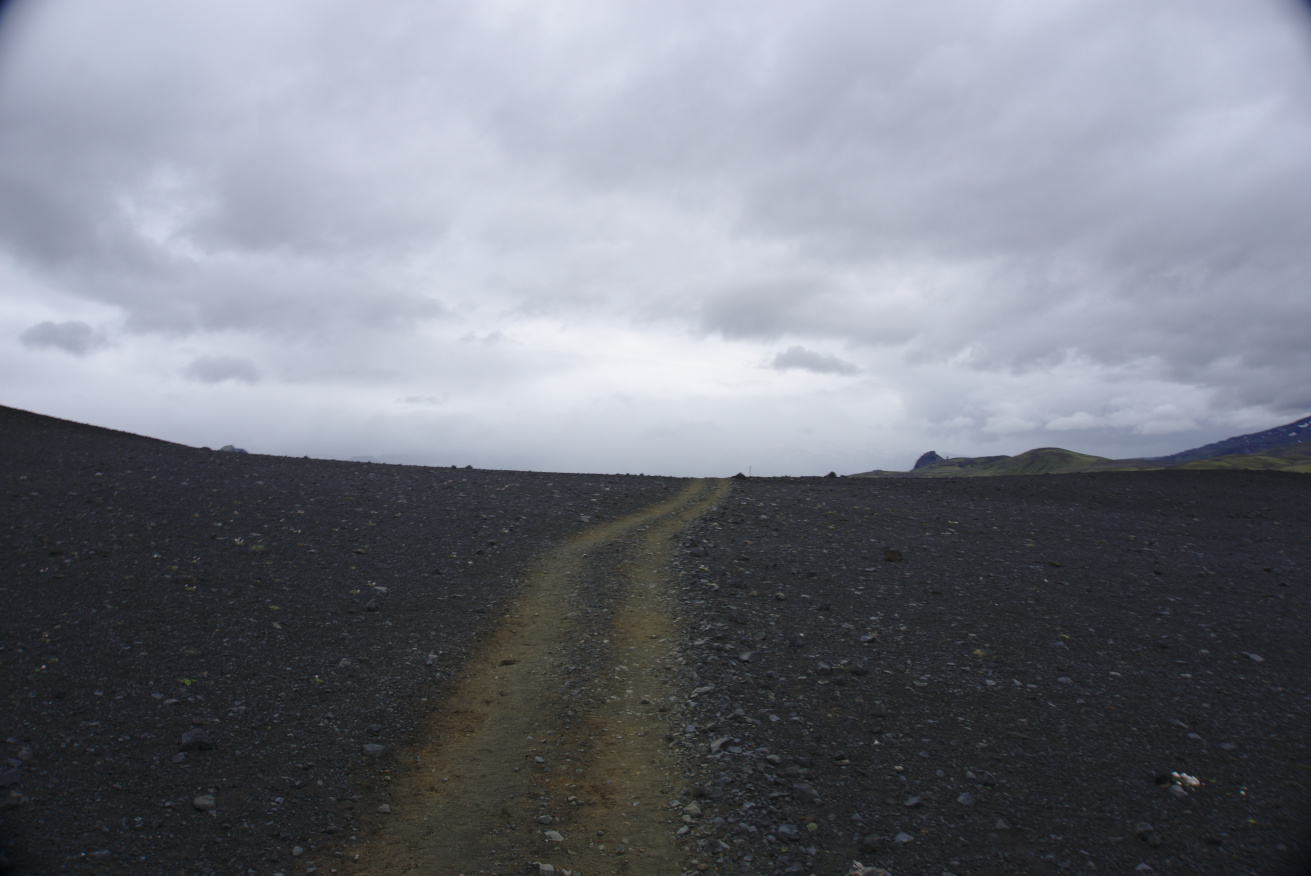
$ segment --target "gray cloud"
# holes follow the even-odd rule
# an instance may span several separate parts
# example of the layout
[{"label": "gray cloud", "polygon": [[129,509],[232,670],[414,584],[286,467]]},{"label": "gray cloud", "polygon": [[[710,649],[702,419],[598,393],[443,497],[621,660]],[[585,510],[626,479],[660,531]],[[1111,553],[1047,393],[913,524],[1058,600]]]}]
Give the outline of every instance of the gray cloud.
[{"label": "gray cloud", "polygon": [[22,332],[19,337],[22,344],[27,347],[37,349],[43,348],[56,349],[81,357],[106,343],[103,335],[84,322],[78,321],[69,321],[57,323],[50,321],[44,321],[31,326]]},{"label": "gray cloud", "polygon": [[187,378],[204,383],[213,384],[230,381],[254,384],[260,380],[260,371],[249,359],[233,356],[206,356],[194,360],[186,369]]},{"label": "gray cloud", "polygon": [[823,354],[808,349],[802,346],[796,345],[776,354],[770,365],[773,369],[781,371],[792,369],[810,371],[816,373],[850,375],[857,373],[859,369],[853,364],[833,355]]},{"label": "gray cloud", "polygon": [[[126,386],[181,370],[202,383],[244,379],[270,394],[287,381],[306,393],[367,384],[389,399],[441,398],[443,411],[475,411],[488,430],[505,431],[522,408],[487,400],[532,397],[564,404],[577,384],[607,398],[614,370],[635,405],[693,391],[668,363],[693,361],[706,386],[751,384],[732,362],[850,374],[812,349],[841,349],[860,364],[862,392],[878,394],[879,422],[899,422],[906,435],[947,429],[959,452],[1021,434],[1130,445],[1151,433],[1225,438],[1235,424],[1299,416],[1308,404],[1311,209],[1311,15],[1283,0],[1075,0],[1059,4],[899,3],[843,0],[583,5],[567,0],[521,5],[406,2],[366,8],[341,0],[238,1],[215,8],[150,0],[121,3],[50,0],[7,13],[0,49],[0,269],[22,276],[0,294],[28,323],[51,315],[42,303],[56,294],[112,312]],[[75,330],[24,328],[22,344],[84,354],[104,339]],[[189,361],[194,349],[223,349],[234,341],[251,359]],[[803,421],[845,416],[830,392]],[[753,400],[753,410],[792,410],[780,395]],[[152,372],[154,354],[174,362]],[[854,394],[844,404],[875,410]]]}]

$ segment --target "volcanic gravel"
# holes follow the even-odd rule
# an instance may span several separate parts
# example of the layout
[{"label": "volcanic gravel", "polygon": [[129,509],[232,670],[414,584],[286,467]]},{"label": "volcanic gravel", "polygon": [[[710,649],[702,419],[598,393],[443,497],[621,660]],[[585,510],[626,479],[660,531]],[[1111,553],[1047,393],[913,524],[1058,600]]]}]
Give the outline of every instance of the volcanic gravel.
[{"label": "volcanic gravel", "polygon": [[[683,755],[688,780],[672,803],[693,872],[847,874],[855,861],[899,875],[1067,872],[1301,874],[1308,858],[1311,680],[1308,652],[1311,481],[1302,475],[1231,472],[1156,472],[969,480],[739,479],[725,503],[679,536],[678,589],[686,637],[677,656],[678,723],[668,742]],[[423,468],[247,455],[195,449],[0,408],[5,549],[0,559],[0,841],[11,873],[288,874],[346,872],[394,772],[473,647],[504,615],[518,576],[547,547],[587,526],[664,500],[687,483],[676,479]]]},{"label": "volcanic gravel", "polygon": [[899,874],[1084,873],[1299,874],[1307,871],[1311,789],[1310,480],[1304,475],[1234,472],[1156,472],[922,481],[845,479],[741,480],[729,501],[686,531],[682,556],[683,606],[691,641],[683,648],[688,724],[679,741],[691,764],[697,808],[684,839],[702,869],[720,873],[847,873],[853,861]]},{"label": "volcanic gravel", "polygon": [[350,854],[359,803],[389,779],[390,752],[410,741],[429,696],[436,697],[481,633],[498,620],[520,569],[546,546],[594,522],[644,507],[672,495],[685,481],[653,477],[544,474],[350,463],[199,450],[0,407],[1,524],[5,541],[0,560],[0,849],[15,873],[328,873]]}]

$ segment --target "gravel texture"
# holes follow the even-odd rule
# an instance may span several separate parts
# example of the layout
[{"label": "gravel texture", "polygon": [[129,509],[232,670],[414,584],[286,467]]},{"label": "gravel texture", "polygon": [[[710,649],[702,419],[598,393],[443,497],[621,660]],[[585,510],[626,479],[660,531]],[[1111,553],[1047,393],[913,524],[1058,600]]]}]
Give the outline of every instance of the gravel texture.
[{"label": "gravel texture", "polygon": [[[1311,811],[1311,660],[1308,656],[1311,480],[1299,474],[1164,472],[966,480],[739,479],[725,503],[678,536],[677,584],[684,637],[676,656],[673,745],[688,774],[672,800],[689,872],[846,874],[860,863],[899,875],[1067,872],[1304,873]],[[359,829],[377,819],[391,777],[468,654],[500,623],[528,562],[573,533],[671,497],[687,483],[676,479],[483,471],[302,460],[199,450],[0,408],[3,550],[0,557],[0,844],[7,873],[273,874],[350,872]]]},{"label": "gravel texture", "polygon": [[424,709],[475,642],[502,614],[519,569],[548,545],[589,525],[665,499],[686,482],[652,477],[541,474],[304,460],[200,450],[0,408],[3,550],[0,561],[0,849],[15,873],[216,873],[329,872],[349,851],[361,804],[388,776],[391,750],[408,742]]},{"label": "gravel texture", "polygon": [[701,812],[686,840],[701,866],[719,873],[846,873],[853,860],[899,874],[1088,873],[1299,874],[1307,871],[1311,792],[1311,660],[1308,656],[1311,480],[1301,475],[1201,471],[918,481],[826,479],[740,481],[729,502],[684,533],[683,613],[690,623],[684,684],[694,691],[681,744],[693,761]]}]

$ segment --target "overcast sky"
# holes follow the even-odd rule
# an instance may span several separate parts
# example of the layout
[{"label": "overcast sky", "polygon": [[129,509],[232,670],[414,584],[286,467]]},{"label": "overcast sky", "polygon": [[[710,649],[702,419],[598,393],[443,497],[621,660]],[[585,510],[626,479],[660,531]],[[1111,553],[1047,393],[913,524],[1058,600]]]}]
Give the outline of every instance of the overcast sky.
[{"label": "overcast sky", "polygon": [[517,469],[678,474],[811,474],[909,468],[922,451],[979,456],[1053,445],[1113,457],[1163,454],[1311,414],[1311,15],[1290,0],[955,0],[566,2],[42,0],[10,6],[0,19],[0,403],[201,446],[233,443],[255,452]]}]

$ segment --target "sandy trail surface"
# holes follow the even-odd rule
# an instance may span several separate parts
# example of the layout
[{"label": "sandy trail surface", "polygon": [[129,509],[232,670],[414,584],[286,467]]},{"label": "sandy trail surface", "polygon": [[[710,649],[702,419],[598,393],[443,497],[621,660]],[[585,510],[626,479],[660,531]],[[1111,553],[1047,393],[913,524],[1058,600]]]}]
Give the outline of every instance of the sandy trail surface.
[{"label": "sandy trail surface", "polygon": [[671,840],[678,816],[665,805],[683,778],[668,744],[669,702],[676,699],[669,675],[675,624],[668,566],[678,531],[728,495],[728,482],[695,481],[673,498],[572,537],[534,562],[519,599],[430,718],[429,738],[415,750],[404,752],[395,791],[359,861],[364,872],[434,874],[511,872],[537,861],[589,873],[679,873],[679,850]]}]

